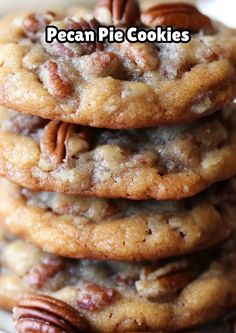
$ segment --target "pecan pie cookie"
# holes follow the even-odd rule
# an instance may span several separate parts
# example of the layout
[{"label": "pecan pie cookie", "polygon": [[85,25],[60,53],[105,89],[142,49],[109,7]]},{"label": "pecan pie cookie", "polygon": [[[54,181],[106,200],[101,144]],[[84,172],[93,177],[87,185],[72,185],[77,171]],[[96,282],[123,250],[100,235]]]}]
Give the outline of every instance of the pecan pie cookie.
[{"label": "pecan pie cookie", "polygon": [[210,117],[198,120],[191,124],[168,127],[161,127],[153,129],[120,131],[108,130],[96,130],[91,128],[54,121],[49,122],[38,117],[19,114],[13,111],[1,110],[0,147],[0,174],[19,185],[36,190],[50,191],[71,194],[109,198],[116,197],[135,199],[177,199],[193,195],[209,186],[213,183],[235,175],[236,171],[236,159],[232,158],[236,148],[236,118],[235,105]]},{"label": "pecan pie cookie", "polygon": [[[32,13],[28,15],[10,16],[0,22],[0,42],[2,43],[0,51],[0,104],[21,112],[32,114],[51,119],[61,120],[66,122],[105,128],[122,129],[148,127],[190,121],[207,115],[230,103],[236,96],[236,39],[229,31],[216,24],[193,7],[186,4],[180,6],[176,4],[157,6],[141,13],[137,1],[129,0],[122,1],[102,0],[94,12],[95,19],[80,19],[76,16],[62,18],[53,12],[42,14]],[[62,44],[55,42],[50,44],[45,42],[45,27],[49,23],[64,29],[96,29],[98,25],[112,24],[123,29],[135,24],[146,29],[151,28],[157,24],[165,26],[172,25],[179,29],[191,29],[192,35],[191,43],[128,43],[70,43]]]},{"label": "pecan pie cookie", "polygon": [[[152,260],[177,256],[207,248],[223,240],[230,234],[231,222],[235,219],[227,213],[230,208],[226,207],[224,194],[215,189],[194,198],[177,202],[162,202],[146,201],[136,202],[125,200],[109,200],[86,198],[43,192],[33,192],[10,183],[1,179],[0,188],[0,223],[13,234],[33,243],[45,251],[66,257],[88,259],[104,259],[130,261]],[[236,189],[231,192],[236,194]]]},{"label": "pecan pie cookie", "polygon": [[[124,332],[139,331],[173,331],[191,327],[211,320],[221,315],[236,303],[236,288],[235,245],[230,243],[219,249],[211,252],[174,260],[154,262],[143,264],[135,264],[81,260],[76,261],[68,260],[46,254],[29,244],[19,240],[10,240],[6,237],[2,237],[1,246],[0,305],[9,310],[22,299],[28,296],[14,309],[14,317],[16,324],[21,325],[28,320],[32,320],[38,317],[43,321],[47,313],[51,314],[45,324],[55,323],[56,318],[64,319],[64,324],[69,321],[70,316],[65,316],[64,311],[71,314],[72,308],[61,307],[61,301],[66,303],[77,311],[78,322],[82,325],[89,325],[92,331],[101,332],[109,332],[120,331]],[[59,312],[59,308],[64,310]]]}]

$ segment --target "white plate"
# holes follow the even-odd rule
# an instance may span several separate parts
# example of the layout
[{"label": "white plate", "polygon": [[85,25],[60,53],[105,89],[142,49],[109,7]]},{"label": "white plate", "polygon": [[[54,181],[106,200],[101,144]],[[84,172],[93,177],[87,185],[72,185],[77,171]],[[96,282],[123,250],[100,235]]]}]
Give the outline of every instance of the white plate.
[{"label": "white plate", "polygon": [[[20,0],[11,0],[5,1],[1,0],[0,3],[0,13],[3,14],[11,12],[9,11],[26,10],[32,10],[48,8],[60,7],[62,8],[71,5],[79,4],[84,5],[88,5],[92,6],[97,0],[57,0],[55,4],[55,0]],[[236,7],[236,0],[198,0],[196,1],[201,9],[215,18],[221,21],[234,27],[236,27],[235,13]],[[11,318],[11,316],[5,312],[0,311],[0,333],[1,333],[1,329],[11,333],[13,329]],[[149,3],[152,1],[144,1]],[[190,0],[190,2],[194,2],[194,0]]]}]

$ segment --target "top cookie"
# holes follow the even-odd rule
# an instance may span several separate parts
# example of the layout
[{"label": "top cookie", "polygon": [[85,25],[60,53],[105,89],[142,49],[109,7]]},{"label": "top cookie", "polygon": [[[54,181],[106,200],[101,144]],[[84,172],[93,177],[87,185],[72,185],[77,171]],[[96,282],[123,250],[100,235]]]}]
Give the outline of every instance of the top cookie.
[{"label": "top cookie", "polygon": [[[175,4],[158,6],[141,13],[138,4],[135,0],[125,0],[122,9],[118,0],[101,1],[93,14],[98,19],[87,18],[82,20],[77,17],[66,17],[50,12],[43,14],[23,14],[7,17],[0,22],[0,42],[2,43],[0,53],[0,104],[22,112],[40,116],[44,118],[62,120],[66,122],[115,129],[140,128],[189,121],[208,115],[230,102],[236,97],[236,39],[231,31],[212,22],[193,7],[186,4],[182,5]],[[94,29],[101,24],[112,24],[124,29],[128,26],[137,24],[145,29],[160,25],[172,25],[179,29],[188,29],[193,32],[191,41],[187,43],[161,43],[157,44],[143,43],[82,43],[62,43],[54,42],[50,44],[45,42],[45,26],[49,24],[65,29]]]}]

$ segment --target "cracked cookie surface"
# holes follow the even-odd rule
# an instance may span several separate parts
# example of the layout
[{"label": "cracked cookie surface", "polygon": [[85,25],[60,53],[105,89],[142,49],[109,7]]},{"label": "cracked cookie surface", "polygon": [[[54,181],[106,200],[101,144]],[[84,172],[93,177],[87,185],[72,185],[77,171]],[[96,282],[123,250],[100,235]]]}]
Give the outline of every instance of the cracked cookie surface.
[{"label": "cracked cookie surface", "polygon": [[191,196],[201,191],[216,182],[232,177],[236,172],[236,159],[231,158],[236,148],[235,113],[234,105],[210,117],[198,120],[191,124],[152,129],[123,131],[101,130],[75,125],[71,125],[57,121],[46,121],[41,118],[32,116],[19,114],[13,111],[1,110],[0,149],[0,174],[12,181],[24,187],[40,191],[49,191],[76,195],[109,198],[147,199],[151,198],[159,200],[178,199]]},{"label": "cracked cookie surface", "polygon": [[86,198],[43,192],[34,192],[12,184],[2,179],[0,183],[0,223],[13,234],[31,242],[47,252],[66,257],[87,259],[135,261],[152,260],[177,256],[207,248],[221,241],[230,235],[230,223],[232,219],[224,211],[226,201],[222,194],[212,190],[194,198],[177,202],[177,201],[164,202],[146,201],[136,202],[125,200],[114,200]]},{"label": "cracked cookie surface", "polygon": [[201,324],[214,319],[228,311],[236,302],[235,275],[235,245],[233,241],[225,244],[220,250],[182,258],[176,260],[162,261],[143,264],[135,264],[81,260],[73,261],[60,258],[42,252],[33,246],[20,240],[10,238],[1,231],[1,258],[0,291],[0,303],[3,308],[10,309],[23,297],[37,294],[46,295],[64,302],[76,309],[79,313],[83,315],[93,330],[97,332],[109,332],[120,331],[125,332],[136,331],[141,332],[152,331],[175,331]]},{"label": "cracked cookie surface", "polygon": [[[7,17],[0,22],[1,41],[0,60],[0,104],[18,111],[67,122],[104,128],[122,129],[146,127],[183,122],[188,122],[211,113],[230,103],[236,97],[236,38],[230,30],[213,23],[210,32],[204,30],[205,26],[193,34],[190,43],[185,44],[165,43],[154,44],[142,43],[132,44],[127,42],[121,43],[89,44],[57,43],[47,44],[44,40],[44,26],[50,23],[64,29],[94,27],[94,22],[79,21],[77,16],[65,18],[53,12],[42,14],[31,13]],[[96,17],[103,23],[107,16],[100,10],[95,12]],[[145,26],[149,26],[149,12],[144,18]],[[117,26],[123,23],[116,19]]]}]

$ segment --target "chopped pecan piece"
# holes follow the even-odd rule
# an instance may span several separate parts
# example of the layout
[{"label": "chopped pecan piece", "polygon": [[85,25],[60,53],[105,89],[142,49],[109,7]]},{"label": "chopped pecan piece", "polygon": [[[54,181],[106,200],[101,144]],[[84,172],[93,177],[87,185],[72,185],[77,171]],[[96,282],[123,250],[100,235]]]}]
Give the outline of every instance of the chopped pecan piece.
[{"label": "chopped pecan piece", "polygon": [[191,135],[181,136],[175,140],[174,144],[170,143],[163,146],[160,150],[160,160],[162,164],[171,172],[175,171],[179,171],[193,167],[197,167],[195,166],[202,162],[201,161],[202,156],[199,142],[197,140],[194,136]]},{"label": "chopped pecan piece", "polygon": [[77,305],[82,309],[93,312],[101,309],[110,304],[111,304],[115,297],[115,291],[99,285],[95,283],[89,282],[80,282],[78,286]]},{"label": "chopped pecan piece", "polygon": [[70,200],[65,201],[61,200],[61,201],[58,205],[53,207],[53,212],[54,212],[59,215],[64,215],[68,214],[76,216],[83,216],[90,219],[95,220],[102,220],[111,218],[119,213],[119,210],[115,203],[109,201],[105,202],[97,200],[93,200],[88,203],[88,201],[83,199],[79,199],[75,200]]},{"label": "chopped pecan piece", "polygon": [[32,268],[29,272],[27,276],[27,281],[31,287],[35,288],[36,289],[41,289],[46,284],[48,280],[53,278],[58,273],[64,270],[65,270],[66,266],[63,260],[57,259],[52,259],[47,262],[43,263],[42,263]]},{"label": "chopped pecan piece", "polygon": [[39,38],[40,34],[40,32],[44,29],[46,25],[48,25],[54,20],[55,16],[55,14],[51,12],[46,12],[45,14],[41,14],[35,13],[29,14],[23,21],[23,28],[25,35],[33,41],[35,41]]},{"label": "chopped pecan piece", "polygon": [[40,75],[42,81],[47,88],[50,94],[58,98],[65,98],[71,95],[73,91],[72,85],[67,81],[64,80],[59,71],[59,68],[57,63],[52,61],[48,61],[43,67]]},{"label": "chopped pecan piece", "polygon": [[109,25],[113,24],[117,26],[126,27],[139,23],[140,17],[140,9],[139,4],[137,0],[100,0],[95,10],[95,17],[101,22],[105,24]]},{"label": "chopped pecan piece", "polygon": [[120,60],[118,56],[115,54],[111,52],[104,52],[99,51],[101,52],[96,52],[91,55],[87,56],[85,56],[79,60],[79,66],[83,75],[86,79],[95,78],[105,77],[110,76],[114,78],[121,78],[124,76],[122,65]]},{"label": "chopped pecan piece", "polygon": [[[77,131],[76,125],[69,124],[58,121],[51,121],[45,128],[40,144],[40,147],[43,154],[49,158],[53,163],[60,164],[64,159],[72,157],[78,153],[88,151],[91,139],[91,131],[87,128],[81,128]],[[72,141],[70,145],[70,141]],[[75,139],[73,142],[74,137]]]},{"label": "chopped pecan piece", "polygon": [[119,44],[119,43],[116,44],[117,46],[120,50],[123,55],[124,56],[128,57],[129,60],[137,66],[140,70],[144,72],[147,71],[156,71],[159,65],[159,60],[155,46],[150,44],[144,43],[146,44],[140,43],[131,43],[127,41],[124,42]]},{"label": "chopped pecan piece", "polygon": [[20,301],[18,305],[14,308],[13,313],[13,317],[16,333],[35,332],[65,333],[88,332],[89,330],[89,325],[85,318],[77,311],[70,306],[63,302],[55,299],[51,297],[38,295],[34,295]]},{"label": "chopped pecan piece", "polygon": [[203,30],[212,30],[212,25],[211,20],[206,16],[201,13],[196,7],[186,3],[172,3],[168,4],[158,4],[150,8],[142,13],[141,18],[142,23],[148,27],[165,26],[173,26],[176,28],[184,30],[189,30],[193,32],[197,32]]},{"label": "chopped pecan piece", "polygon": [[152,271],[152,268],[148,269],[147,267],[141,274],[141,279],[135,283],[138,292],[141,297],[145,297],[151,299],[162,299],[168,297],[172,295],[176,292],[182,289],[189,283],[198,275],[199,271],[196,267],[192,267],[185,261],[181,261],[179,262],[170,264],[163,268],[156,270]]}]

